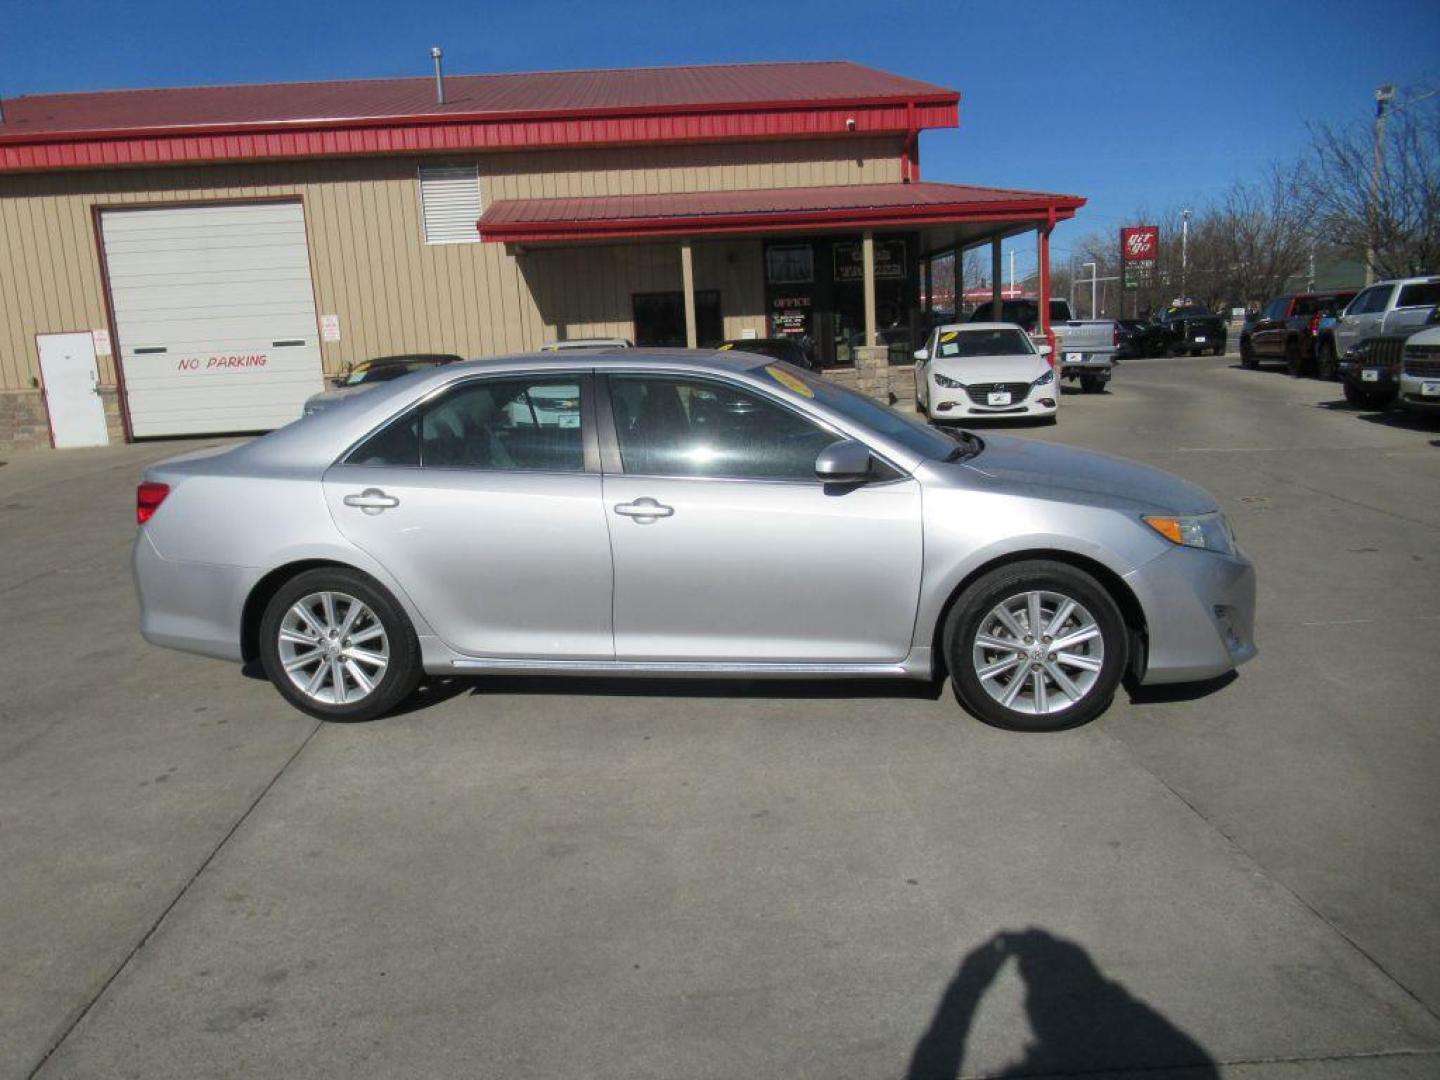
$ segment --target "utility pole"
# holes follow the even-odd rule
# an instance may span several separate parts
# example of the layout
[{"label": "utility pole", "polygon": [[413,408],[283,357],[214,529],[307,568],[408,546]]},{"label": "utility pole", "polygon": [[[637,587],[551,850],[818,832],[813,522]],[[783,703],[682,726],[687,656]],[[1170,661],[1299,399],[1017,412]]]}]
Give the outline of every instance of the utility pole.
[{"label": "utility pole", "polygon": [[1312,292],[1316,289],[1315,279],[1316,275],[1315,270],[1315,251],[1313,241],[1309,252],[1307,285],[1307,290]]},{"label": "utility pole", "polygon": [[1091,268],[1091,305],[1089,318],[1093,319],[1097,318],[1096,312],[1097,308],[1097,289],[1098,267],[1097,263],[1092,261],[1082,262],[1082,268],[1087,267]]},{"label": "utility pole", "polygon": [[1187,280],[1188,276],[1188,227],[1192,212],[1190,208],[1182,209],[1182,272],[1180,293],[1182,298],[1188,298]]},{"label": "utility pole", "polygon": [[1375,262],[1377,255],[1378,209],[1379,187],[1383,167],[1384,137],[1388,114],[1388,106],[1395,94],[1394,84],[1383,84],[1375,89],[1376,110],[1374,125],[1374,145],[1372,170],[1368,202],[1367,243],[1365,261],[1365,285],[1373,284],[1375,280]]}]

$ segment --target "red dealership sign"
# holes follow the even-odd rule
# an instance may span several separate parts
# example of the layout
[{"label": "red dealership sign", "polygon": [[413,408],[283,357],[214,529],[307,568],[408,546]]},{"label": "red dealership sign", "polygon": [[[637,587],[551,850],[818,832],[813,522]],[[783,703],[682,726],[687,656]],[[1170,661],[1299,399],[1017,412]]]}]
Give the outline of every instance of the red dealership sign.
[{"label": "red dealership sign", "polygon": [[1149,283],[1158,258],[1159,226],[1122,227],[1120,239],[1123,288],[1132,289]]},{"label": "red dealership sign", "polygon": [[1122,227],[1121,234],[1121,250],[1123,262],[1152,262],[1158,257],[1158,244],[1159,230],[1157,226]]}]

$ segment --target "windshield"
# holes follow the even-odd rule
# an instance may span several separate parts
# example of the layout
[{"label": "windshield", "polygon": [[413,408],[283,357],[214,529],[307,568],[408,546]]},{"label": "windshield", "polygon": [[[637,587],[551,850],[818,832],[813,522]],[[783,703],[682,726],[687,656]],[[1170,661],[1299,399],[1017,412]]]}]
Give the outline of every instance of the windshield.
[{"label": "windshield", "polygon": [[1034,349],[1027,335],[1018,329],[997,328],[984,330],[944,331],[940,333],[936,350],[937,358],[962,358],[1033,355]]},{"label": "windshield", "polygon": [[795,383],[800,383],[816,401],[837,413],[885,436],[918,456],[943,460],[953,456],[956,450],[956,441],[922,422],[891,409],[868,397],[788,363],[776,362],[750,369],[750,373],[773,381],[796,393]]}]

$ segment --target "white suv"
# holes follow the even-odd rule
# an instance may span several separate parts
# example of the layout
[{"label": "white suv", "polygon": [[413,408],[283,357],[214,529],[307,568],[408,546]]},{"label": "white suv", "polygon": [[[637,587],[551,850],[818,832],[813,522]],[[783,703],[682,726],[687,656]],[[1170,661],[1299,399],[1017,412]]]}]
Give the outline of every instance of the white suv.
[{"label": "white suv", "polygon": [[1411,335],[1403,349],[1398,402],[1402,408],[1412,411],[1440,415],[1440,325]]},{"label": "white suv", "polygon": [[1423,326],[1430,312],[1440,301],[1440,276],[1423,276],[1382,282],[1366,288],[1354,297],[1336,323],[1334,335],[1337,356],[1344,356],[1347,350],[1362,340],[1382,335],[1405,335]]}]

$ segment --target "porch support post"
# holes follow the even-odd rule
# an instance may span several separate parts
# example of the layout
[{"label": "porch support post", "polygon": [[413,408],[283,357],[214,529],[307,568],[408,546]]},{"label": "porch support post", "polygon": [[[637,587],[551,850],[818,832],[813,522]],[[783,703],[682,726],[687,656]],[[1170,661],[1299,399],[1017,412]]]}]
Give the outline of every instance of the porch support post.
[{"label": "porch support post", "polygon": [[991,241],[992,317],[992,321],[1001,321],[1003,314],[1002,289],[1002,242],[998,236]]},{"label": "porch support post", "polygon": [[686,348],[695,349],[698,345],[692,247],[691,240],[687,237],[681,241],[682,286],[686,339]]},{"label": "porch support post", "polygon": [[876,306],[874,264],[874,247],[873,232],[865,231],[862,237],[863,278],[865,333],[865,343],[868,347],[877,345]]},{"label": "porch support post", "polygon": [[1051,330],[1049,306],[1050,294],[1050,256],[1049,252],[1050,230],[1049,226],[1042,226],[1037,229],[1037,311],[1038,315],[1037,332],[1045,337],[1053,349],[1054,339]]}]

